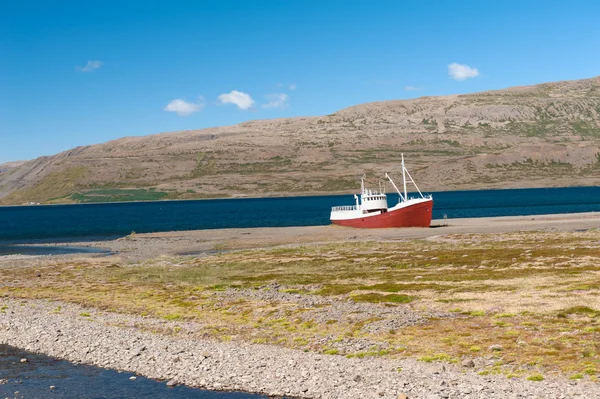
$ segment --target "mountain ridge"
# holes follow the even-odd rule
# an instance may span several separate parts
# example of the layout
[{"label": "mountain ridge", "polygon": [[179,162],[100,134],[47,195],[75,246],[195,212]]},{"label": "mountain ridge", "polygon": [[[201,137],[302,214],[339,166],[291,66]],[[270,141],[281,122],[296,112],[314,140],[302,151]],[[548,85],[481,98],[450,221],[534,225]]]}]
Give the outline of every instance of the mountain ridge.
[{"label": "mountain ridge", "polygon": [[359,175],[377,176],[399,170],[399,153],[405,153],[407,164],[420,187],[428,191],[512,187],[543,187],[600,184],[600,76],[588,79],[555,82],[468,94],[373,102],[355,105],[325,116],[316,116],[255,120],[235,125],[121,138],[94,145],[76,147],[52,156],[42,157],[0,169],[0,204],[16,204],[26,202],[78,202],[138,199],[195,198],[343,193],[357,191]]}]

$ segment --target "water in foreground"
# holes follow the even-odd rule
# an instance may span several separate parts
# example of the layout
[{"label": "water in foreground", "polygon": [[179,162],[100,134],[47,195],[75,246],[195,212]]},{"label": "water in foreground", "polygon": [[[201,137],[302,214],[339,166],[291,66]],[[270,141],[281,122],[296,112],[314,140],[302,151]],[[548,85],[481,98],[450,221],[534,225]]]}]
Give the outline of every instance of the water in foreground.
[{"label": "water in foreground", "polygon": [[[29,353],[7,345],[0,345],[0,398],[16,398],[31,399],[46,398],[115,399],[164,398],[181,399],[185,398],[218,399],[258,399],[267,397],[237,392],[216,392],[190,388],[182,386],[167,387],[165,383],[152,380],[135,375],[135,380],[129,379],[135,374],[115,371],[86,365],[76,365],[69,362],[37,354]],[[27,359],[26,363],[20,360]]]},{"label": "water in foreground", "polygon": [[[354,201],[351,195],[331,196],[179,201],[40,206],[0,207],[0,240],[63,239],[94,236],[99,237],[126,235],[134,231],[138,233],[152,232],[226,228],[245,228],[328,225],[331,206],[352,205]],[[433,218],[466,218],[568,213],[600,211],[600,187],[571,187],[565,188],[521,189],[438,192],[433,195],[434,201]],[[397,203],[397,195],[390,194],[387,201],[391,205]]]},{"label": "water in foreground", "polygon": [[78,254],[103,253],[107,255],[110,254],[110,251],[98,248],[67,246],[38,246],[30,245],[26,246],[22,245],[0,245],[0,256],[19,254],[20,255],[55,255]]}]

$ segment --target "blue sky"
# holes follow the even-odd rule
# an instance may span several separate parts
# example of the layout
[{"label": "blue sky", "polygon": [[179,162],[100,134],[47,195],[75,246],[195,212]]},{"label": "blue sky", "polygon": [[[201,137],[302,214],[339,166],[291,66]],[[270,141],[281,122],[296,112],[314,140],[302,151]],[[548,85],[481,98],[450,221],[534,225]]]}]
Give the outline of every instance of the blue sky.
[{"label": "blue sky", "polygon": [[110,1],[0,1],[0,163],[49,155],[77,146],[98,143],[121,137],[235,124],[246,120],[325,114],[356,104],[374,101],[471,92],[559,80],[580,79],[600,75],[600,1],[365,1],[283,1]]}]

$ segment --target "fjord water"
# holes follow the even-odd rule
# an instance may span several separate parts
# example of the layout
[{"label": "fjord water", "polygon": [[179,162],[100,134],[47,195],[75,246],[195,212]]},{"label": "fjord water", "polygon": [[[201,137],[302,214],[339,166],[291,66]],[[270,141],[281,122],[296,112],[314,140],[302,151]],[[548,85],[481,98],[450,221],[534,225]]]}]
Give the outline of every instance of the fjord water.
[{"label": "fjord water", "polygon": [[[135,375],[86,365],[76,365],[69,362],[38,354],[34,354],[9,346],[0,344],[0,376],[4,381],[0,385],[0,398],[44,398],[67,399],[77,398],[82,399],[136,399],[140,398],[201,399],[259,399],[268,397],[237,392],[216,392],[190,388],[183,386],[178,386],[170,388],[164,383],[137,376],[133,381],[129,378]],[[20,360],[27,359],[26,363]]]},{"label": "fjord water", "polygon": [[[98,238],[147,232],[226,228],[271,227],[319,225],[329,224],[329,214],[331,206],[355,204],[352,195],[324,196],[170,201],[65,205],[0,207],[0,240],[69,239],[92,237]],[[446,214],[449,219],[460,218],[530,215],[600,211],[600,187],[582,187],[461,191],[433,192],[434,203],[433,219],[442,219]],[[390,206],[397,202],[398,194],[390,194],[387,199]]]}]

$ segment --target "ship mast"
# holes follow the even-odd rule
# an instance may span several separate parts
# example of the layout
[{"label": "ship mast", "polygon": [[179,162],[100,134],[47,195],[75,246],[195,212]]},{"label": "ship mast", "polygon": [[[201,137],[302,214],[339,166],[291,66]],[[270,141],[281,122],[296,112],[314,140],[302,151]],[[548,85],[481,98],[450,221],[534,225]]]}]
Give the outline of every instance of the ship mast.
[{"label": "ship mast", "polygon": [[411,182],[415,187],[421,197],[424,198],[423,194],[419,189],[414,180],[410,174],[410,172],[406,169],[404,161],[403,154],[401,154],[402,158],[402,163],[401,161],[402,168],[403,186],[404,194],[400,191],[392,179],[386,172],[385,177],[391,182],[394,188],[399,195],[399,196],[402,201],[408,201],[407,190],[407,182],[406,177],[407,175]]},{"label": "ship mast", "polygon": [[[406,170],[403,156],[403,152],[401,155],[402,163],[401,161],[402,169],[403,184],[404,192],[404,197],[407,201],[408,198],[407,195],[407,189],[406,178],[405,176]],[[411,179],[412,181],[412,178]]]}]

